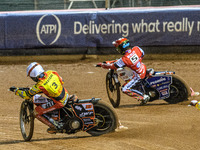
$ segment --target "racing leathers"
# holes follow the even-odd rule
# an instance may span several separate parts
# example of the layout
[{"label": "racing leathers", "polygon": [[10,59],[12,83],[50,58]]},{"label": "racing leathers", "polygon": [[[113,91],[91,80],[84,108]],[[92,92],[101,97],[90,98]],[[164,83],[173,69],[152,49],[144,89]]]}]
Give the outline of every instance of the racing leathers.
[{"label": "racing leathers", "polygon": [[54,125],[47,120],[47,118],[45,118],[43,114],[50,112],[54,110],[59,109],[65,106],[67,102],[69,96],[68,92],[63,86],[64,82],[61,77],[60,77],[56,71],[49,70],[39,75],[38,81],[33,87],[26,91],[20,90],[16,90],[15,94],[18,95],[24,99],[29,99],[33,96],[39,93],[43,93],[50,98],[53,102],[53,106],[48,107],[44,108],[40,106],[37,106],[35,109],[35,117],[39,120],[52,128],[54,128],[55,125]]},{"label": "racing leathers", "polygon": [[127,67],[131,69],[133,71],[133,75],[131,80],[127,81],[122,87],[122,92],[126,94],[139,100],[143,100],[144,98],[144,93],[141,92],[141,90],[138,90],[136,85],[140,84],[140,79],[144,79],[146,75],[146,68],[145,64],[142,63],[142,60],[144,56],[144,52],[140,47],[136,46],[131,49],[126,50],[125,54],[119,59],[110,64],[106,63],[107,64],[102,64],[102,67],[106,69],[113,69],[117,70],[119,68]]}]

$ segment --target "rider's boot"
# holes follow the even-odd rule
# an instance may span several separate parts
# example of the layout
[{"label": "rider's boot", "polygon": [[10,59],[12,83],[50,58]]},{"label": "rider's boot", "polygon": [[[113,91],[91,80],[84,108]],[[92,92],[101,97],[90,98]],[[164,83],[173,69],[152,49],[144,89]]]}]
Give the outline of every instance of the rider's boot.
[{"label": "rider's boot", "polygon": [[61,128],[58,122],[59,121],[56,121],[53,119],[49,117],[45,114],[42,115],[46,118],[47,118],[50,123],[51,121],[51,123],[53,126],[54,127],[50,126],[51,127],[47,129],[47,132],[51,134],[56,134],[59,130]]},{"label": "rider's boot", "polygon": [[141,101],[140,105],[144,105],[150,100],[150,96],[145,94],[144,93],[143,99]]},{"label": "rider's boot", "polygon": [[54,134],[56,134],[58,131],[58,129],[54,126],[55,127],[51,127],[47,129],[47,133]]},{"label": "rider's boot", "polygon": [[55,127],[53,128],[49,128],[47,129],[47,133],[52,134],[56,134],[57,133],[57,129]]}]

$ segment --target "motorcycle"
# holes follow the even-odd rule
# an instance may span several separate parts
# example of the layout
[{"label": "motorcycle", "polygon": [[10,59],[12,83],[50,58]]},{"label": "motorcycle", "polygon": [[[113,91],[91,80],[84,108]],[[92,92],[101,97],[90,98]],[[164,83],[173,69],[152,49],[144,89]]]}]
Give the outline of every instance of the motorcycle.
[{"label": "motorcycle", "polygon": [[[145,78],[141,80],[141,83],[137,85],[137,89],[146,94],[150,96],[150,98],[149,102],[151,102],[157,100],[163,100],[169,103],[170,104],[174,104],[188,100],[189,96],[195,96],[200,94],[198,92],[194,92],[181,77],[175,74],[175,72],[171,71],[155,71],[152,69],[147,69],[147,74]],[[109,70],[106,76],[106,88],[108,97],[110,101],[114,108],[115,108],[119,107],[121,98],[120,93],[120,88],[121,84],[119,78],[117,77],[119,77],[126,82],[130,81],[131,77],[132,79],[133,72],[126,67],[126,68],[119,68],[116,70],[109,69]],[[101,67],[102,63],[99,63],[95,66],[97,67]],[[103,62],[103,63],[107,63],[108,62]]]},{"label": "motorcycle", "polygon": [[[114,109],[108,104],[104,102],[99,98],[90,98],[92,99],[87,99],[79,100],[72,102],[69,103],[62,108],[45,114],[44,115],[49,118],[50,121],[57,121],[60,127],[61,127],[58,131],[58,133],[74,134],[80,131],[84,131],[88,133],[93,136],[97,136],[108,133],[113,131],[117,128],[118,124],[118,118],[116,113]],[[25,100],[21,103],[20,114],[20,127],[23,138],[26,141],[30,141],[33,135],[34,129],[34,116],[33,114],[34,106],[42,105],[46,103],[48,103],[48,99],[43,97],[43,99],[39,99],[34,96],[31,100]],[[28,90],[28,88],[19,88],[22,90]]]}]

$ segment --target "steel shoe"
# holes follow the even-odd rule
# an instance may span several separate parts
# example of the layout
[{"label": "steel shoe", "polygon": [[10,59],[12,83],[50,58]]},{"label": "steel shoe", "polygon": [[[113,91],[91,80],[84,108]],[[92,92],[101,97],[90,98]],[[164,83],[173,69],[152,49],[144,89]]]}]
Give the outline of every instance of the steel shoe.
[{"label": "steel shoe", "polygon": [[52,134],[56,134],[57,132],[58,131],[54,128],[48,128],[47,131],[47,133]]},{"label": "steel shoe", "polygon": [[141,101],[140,105],[144,105],[150,100],[150,96],[145,94],[142,100]]}]

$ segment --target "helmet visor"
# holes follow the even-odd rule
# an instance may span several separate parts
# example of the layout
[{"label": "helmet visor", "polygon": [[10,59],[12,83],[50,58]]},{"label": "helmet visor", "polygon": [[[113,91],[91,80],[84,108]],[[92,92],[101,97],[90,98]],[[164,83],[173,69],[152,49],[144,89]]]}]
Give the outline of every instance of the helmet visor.
[{"label": "helmet visor", "polygon": [[124,54],[126,50],[130,47],[130,42],[127,40],[122,43],[117,47],[117,51],[122,54]]}]

